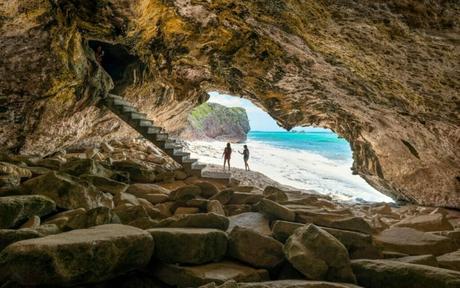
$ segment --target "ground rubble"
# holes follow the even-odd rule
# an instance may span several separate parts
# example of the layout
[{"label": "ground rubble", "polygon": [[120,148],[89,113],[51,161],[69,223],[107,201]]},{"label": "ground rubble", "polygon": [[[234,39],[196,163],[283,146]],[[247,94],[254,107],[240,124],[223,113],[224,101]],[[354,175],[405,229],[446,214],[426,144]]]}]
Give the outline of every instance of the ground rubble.
[{"label": "ground rubble", "polygon": [[460,212],[441,208],[379,203],[339,203],[324,195],[283,190],[275,187],[242,186],[237,179],[224,180],[189,177],[174,162],[152,146],[138,140],[104,143],[99,147],[72,148],[46,157],[10,155],[0,155],[0,287],[208,287],[252,287],[256,288],[303,287],[339,288],[344,287],[460,287]]}]

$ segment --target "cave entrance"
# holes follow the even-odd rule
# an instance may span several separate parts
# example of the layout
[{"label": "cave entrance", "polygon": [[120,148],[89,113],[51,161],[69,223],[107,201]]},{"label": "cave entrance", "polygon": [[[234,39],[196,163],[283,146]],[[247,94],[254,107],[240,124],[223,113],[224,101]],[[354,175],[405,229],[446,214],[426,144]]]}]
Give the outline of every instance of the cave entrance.
[{"label": "cave entrance", "polygon": [[[247,145],[250,152],[249,164],[252,171],[260,172],[281,184],[304,190],[313,190],[322,194],[327,194],[338,200],[381,202],[393,202],[393,200],[373,188],[361,177],[352,173],[353,158],[350,144],[331,130],[317,127],[294,127],[290,132],[284,129],[267,113],[246,99],[212,92],[208,101],[194,109],[189,116],[186,131],[182,138],[187,141],[192,157],[200,159],[204,163],[214,164],[211,169],[217,169],[221,171],[223,162],[222,155],[226,142],[232,142],[233,153],[231,159],[231,166],[237,168],[244,169],[243,156],[238,153],[243,151],[243,145]],[[245,140],[238,142],[231,138],[221,138],[211,139],[203,136],[200,130],[211,131],[215,134],[222,130],[230,131],[235,130],[240,130],[243,125],[238,124],[241,118],[236,111],[221,109],[223,107],[233,109],[232,107],[244,108],[249,122],[250,130]],[[195,126],[198,132],[191,131],[189,126]],[[226,123],[228,127],[220,128],[221,123]],[[251,173],[249,178],[254,177],[262,177]],[[238,169],[238,174],[247,172]],[[193,139],[189,135],[198,136]],[[221,106],[212,107],[216,104]],[[248,182],[243,184],[252,185]]]},{"label": "cave entrance", "polygon": [[103,68],[111,77],[115,86],[112,93],[118,94],[122,94],[122,92],[127,86],[137,82],[139,79],[139,75],[142,75],[146,67],[140,59],[140,58],[135,55],[130,54],[128,48],[120,44],[112,44],[94,40],[90,40],[88,43],[89,47],[93,50],[97,57],[99,49],[103,51],[99,63]]}]

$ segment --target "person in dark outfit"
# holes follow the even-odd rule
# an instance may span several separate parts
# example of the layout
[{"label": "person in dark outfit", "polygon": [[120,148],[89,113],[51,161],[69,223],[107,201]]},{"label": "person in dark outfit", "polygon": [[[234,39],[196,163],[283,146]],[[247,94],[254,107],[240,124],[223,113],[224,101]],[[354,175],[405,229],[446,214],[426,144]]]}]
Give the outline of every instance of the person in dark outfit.
[{"label": "person in dark outfit", "polygon": [[245,169],[246,171],[250,171],[249,164],[248,166],[249,154],[250,154],[248,149],[247,145],[242,146],[244,147],[244,148],[243,152],[238,151],[239,153],[243,155],[243,159],[245,164]]}]

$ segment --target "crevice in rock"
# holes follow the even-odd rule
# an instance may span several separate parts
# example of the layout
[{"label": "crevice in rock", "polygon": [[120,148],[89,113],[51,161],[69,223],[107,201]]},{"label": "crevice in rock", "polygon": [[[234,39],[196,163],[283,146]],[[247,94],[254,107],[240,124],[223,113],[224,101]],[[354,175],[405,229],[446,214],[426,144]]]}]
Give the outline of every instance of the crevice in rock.
[{"label": "crevice in rock", "polygon": [[406,141],[402,139],[401,140],[402,142],[416,158],[420,159],[418,152],[413,145]]},{"label": "crevice in rock", "polygon": [[94,40],[89,40],[88,44],[95,53],[97,60],[98,50],[99,49],[103,50],[99,63],[110,76],[114,83],[114,89],[110,92],[117,94],[123,94],[123,91],[129,86],[143,81],[146,68],[146,66],[139,57],[130,53],[128,47],[120,44],[115,44]]}]

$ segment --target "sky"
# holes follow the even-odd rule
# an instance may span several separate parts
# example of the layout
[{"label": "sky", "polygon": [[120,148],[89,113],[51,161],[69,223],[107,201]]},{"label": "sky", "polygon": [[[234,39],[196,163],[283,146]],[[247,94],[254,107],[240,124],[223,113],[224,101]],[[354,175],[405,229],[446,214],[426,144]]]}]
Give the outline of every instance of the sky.
[{"label": "sky", "polygon": [[[256,106],[250,101],[246,99],[238,97],[222,94],[217,93],[219,92],[209,92],[210,98],[207,102],[217,103],[227,107],[240,107],[245,108],[250,122],[251,131],[287,131],[283,128],[279,127],[274,119],[267,113],[262,110]],[[296,127],[292,130],[301,131],[299,130],[308,131],[331,131],[326,129],[321,128],[307,127]]]}]

